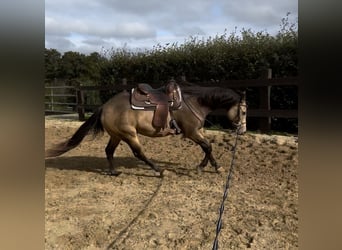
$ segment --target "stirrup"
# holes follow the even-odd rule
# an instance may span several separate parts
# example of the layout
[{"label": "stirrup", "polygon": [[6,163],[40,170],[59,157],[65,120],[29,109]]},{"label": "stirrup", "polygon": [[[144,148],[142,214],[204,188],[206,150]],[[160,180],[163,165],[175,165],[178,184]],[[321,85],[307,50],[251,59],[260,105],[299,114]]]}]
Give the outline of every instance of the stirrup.
[{"label": "stirrup", "polygon": [[170,122],[170,128],[175,129],[176,133],[176,134],[180,134],[181,132],[181,130],[178,125],[175,119],[171,119]]}]

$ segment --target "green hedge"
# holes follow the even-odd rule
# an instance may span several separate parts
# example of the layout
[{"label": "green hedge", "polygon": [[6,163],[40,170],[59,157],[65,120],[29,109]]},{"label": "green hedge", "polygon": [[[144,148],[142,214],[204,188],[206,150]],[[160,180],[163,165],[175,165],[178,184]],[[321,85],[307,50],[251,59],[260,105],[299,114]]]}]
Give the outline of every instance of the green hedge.
[{"label": "green hedge", "polygon": [[201,39],[197,37],[191,37],[182,44],[179,45],[176,43],[163,46],[159,44],[155,46],[150,50],[136,52],[125,49],[121,49],[113,50],[108,52],[109,57],[102,72],[102,82],[108,84],[121,83],[121,78],[126,78],[130,81],[135,82],[146,82],[157,83],[164,82],[171,78],[176,78],[184,75],[190,81],[200,81],[230,79],[250,79],[259,78],[266,68],[272,68],[274,77],[296,76],[298,73],[298,34],[293,25],[288,24],[285,20],[282,28],[275,37],[270,35],[266,32],[257,32],[255,33],[250,30],[242,30],[240,34],[235,31],[229,35],[226,33],[205,39]]}]

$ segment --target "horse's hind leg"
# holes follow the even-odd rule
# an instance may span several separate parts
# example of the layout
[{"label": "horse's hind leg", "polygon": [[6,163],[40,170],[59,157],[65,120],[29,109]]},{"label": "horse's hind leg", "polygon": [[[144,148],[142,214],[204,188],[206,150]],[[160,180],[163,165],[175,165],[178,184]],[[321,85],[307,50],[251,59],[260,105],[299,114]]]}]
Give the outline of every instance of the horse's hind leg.
[{"label": "horse's hind leg", "polygon": [[106,154],[109,165],[109,174],[112,175],[117,176],[122,172],[115,170],[113,163],[113,157],[115,150],[116,149],[118,145],[121,140],[120,138],[115,137],[111,137],[105,149]]},{"label": "horse's hind leg", "polygon": [[150,166],[150,167],[161,175],[162,173],[162,172],[158,166],[146,157],[142,149],[142,147],[137,136],[136,135],[134,136],[130,136],[124,139],[125,141],[130,147],[134,155],[139,159],[143,161]]}]

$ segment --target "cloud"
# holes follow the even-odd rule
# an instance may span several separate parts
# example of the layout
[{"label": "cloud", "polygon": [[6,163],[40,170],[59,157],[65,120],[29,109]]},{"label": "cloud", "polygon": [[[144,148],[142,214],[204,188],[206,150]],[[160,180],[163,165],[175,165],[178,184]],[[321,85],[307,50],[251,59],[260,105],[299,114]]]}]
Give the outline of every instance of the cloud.
[{"label": "cloud", "polygon": [[174,30],[176,31],[174,32],[176,36],[181,36],[185,37],[189,36],[200,35],[198,36],[206,35],[206,32],[201,28],[197,26],[192,26],[188,27],[184,27],[178,30]]},{"label": "cloud", "polygon": [[82,43],[88,45],[93,46],[97,46],[102,44],[106,44],[107,42],[105,40],[96,38],[92,38],[88,39],[82,40]]},{"label": "cloud", "polygon": [[155,37],[157,32],[150,27],[144,24],[136,22],[130,22],[132,23],[126,22],[128,23],[121,23],[115,26],[113,31],[114,36],[111,37],[128,38],[132,38],[136,39],[145,38]]},{"label": "cloud", "polygon": [[73,42],[68,39],[62,37],[54,36],[50,36],[52,37],[47,37],[45,44],[45,47],[50,48],[57,48],[59,52],[73,51],[73,50],[77,49],[77,47]]},{"label": "cloud", "polygon": [[66,29],[65,26],[67,25],[62,22],[59,23],[58,21],[51,17],[47,16],[45,18],[45,34],[49,36],[66,36],[70,35],[70,33],[69,29]]},{"label": "cloud", "polygon": [[47,35],[69,36],[74,33],[105,38],[133,38],[138,39],[142,38],[153,37],[156,35],[156,31],[144,23],[132,22],[116,23],[112,25],[105,25],[99,23],[95,24],[86,20],[60,20],[58,21],[50,17],[46,17],[45,28]]},{"label": "cloud", "polygon": [[298,0],[286,0],[288,1],[280,0],[240,0],[238,1],[226,1],[222,2],[222,6],[224,13],[237,23],[246,24],[256,27],[265,28],[279,24],[280,24],[282,18],[286,16],[287,12],[298,12]]},{"label": "cloud", "polygon": [[228,33],[234,31],[234,27],[243,28],[251,28],[257,31],[278,29],[282,18],[286,16],[286,12],[292,12],[296,17],[298,9],[298,0],[213,0],[175,0],[171,1],[149,0],[139,1],[105,0],[45,0],[46,12],[45,24],[46,36],[46,44],[66,45],[69,49],[73,43],[76,49],[95,48],[98,40],[98,48],[105,46],[115,47],[124,44],[130,47],[147,47],[151,48],[158,43],[171,42],[183,42],[192,35],[205,36],[212,36],[222,34],[226,28]]},{"label": "cloud", "polygon": [[99,0],[102,6],[106,6],[114,12],[119,12],[127,14],[131,14],[133,16],[142,16],[145,18],[151,19],[155,18],[159,19],[159,17],[164,15],[182,19],[186,19],[195,17],[199,17],[208,7],[212,1],[210,0],[186,0],[188,1],[181,0],[165,1],[155,0],[133,1],[111,0]]}]

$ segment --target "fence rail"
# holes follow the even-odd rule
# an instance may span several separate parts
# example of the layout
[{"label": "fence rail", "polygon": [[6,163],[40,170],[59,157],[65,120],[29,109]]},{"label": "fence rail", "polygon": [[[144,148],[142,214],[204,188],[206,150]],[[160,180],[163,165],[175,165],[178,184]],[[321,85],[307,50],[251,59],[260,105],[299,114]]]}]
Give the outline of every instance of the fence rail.
[{"label": "fence rail", "polygon": [[[258,127],[261,131],[268,132],[271,128],[271,117],[282,118],[298,118],[298,109],[271,109],[270,100],[272,86],[299,86],[298,78],[294,77],[284,78],[271,78],[271,73],[269,70],[267,79],[239,80],[234,80],[215,82],[207,82],[195,83],[200,86],[214,86],[234,88],[244,87],[255,87],[259,88],[260,104],[257,109],[248,109],[248,117],[257,117],[259,121]],[[79,120],[85,120],[85,109],[92,109],[92,110],[101,105],[101,104],[85,104],[86,92],[91,91],[97,91],[112,90],[116,91],[129,90],[137,85],[134,83],[128,83],[123,80],[123,84],[118,84],[114,86],[81,86],[77,87],[65,86],[47,86],[46,89],[51,91],[44,96],[50,98],[50,101],[44,103],[51,109],[45,108],[46,113],[61,112],[70,113],[77,112],[79,116]],[[74,90],[74,94],[57,94],[52,90],[59,89],[64,89]],[[56,99],[62,97],[74,98],[74,102],[56,102]],[[225,111],[217,110],[219,111],[212,112],[211,115],[225,115]],[[66,109],[56,109],[53,105],[63,105],[67,107]],[[160,87],[160,84],[151,84],[152,87]]]},{"label": "fence rail", "polygon": [[[45,101],[45,113],[47,114],[60,113],[75,113],[75,112],[77,105],[77,101],[76,103],[77,98],[76,94],[78,90],[73,86],[45,86],[45,100],[48,99],[48,101]],[[65,94],[66,90],[73,92],[71,93],[66,93]],[[70,101],[71,98],[74,101]]]}]

